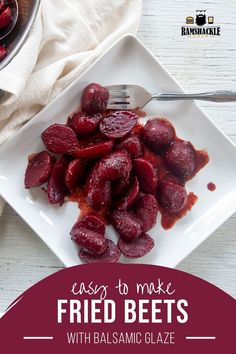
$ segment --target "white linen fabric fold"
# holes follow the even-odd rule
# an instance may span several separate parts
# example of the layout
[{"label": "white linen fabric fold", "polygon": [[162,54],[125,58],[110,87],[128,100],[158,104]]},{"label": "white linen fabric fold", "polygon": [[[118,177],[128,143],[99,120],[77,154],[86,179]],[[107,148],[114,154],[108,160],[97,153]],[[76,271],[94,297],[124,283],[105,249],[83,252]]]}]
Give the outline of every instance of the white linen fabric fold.
[{"label": "white linen fabric fold", "polygon": [[[105,50],[120,37],[127,33],[137,33],[141,12],[141,0],[43,0],[40,9],[29,38],[18,54],[8,66],[0,72],[0,88],[7,93],[0,105],[0,144],[4,143],[11,136],[27,121],[35,115],[46,105],[51,101],[71,83]],[[0,197],[0,216],[3,209],[4,203]]]}]

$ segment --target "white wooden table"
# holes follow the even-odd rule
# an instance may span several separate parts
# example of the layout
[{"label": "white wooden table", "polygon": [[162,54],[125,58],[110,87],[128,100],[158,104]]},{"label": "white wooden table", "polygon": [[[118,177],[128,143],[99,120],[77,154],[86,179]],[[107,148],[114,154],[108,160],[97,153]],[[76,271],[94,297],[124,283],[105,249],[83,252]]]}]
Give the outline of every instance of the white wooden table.
[{"label": "white wooden table", "polygon": [[[214,16],[216,21],[221,27],[221,36],[217,38],[183,38],[180,34],[180,26],[184,25],[186,16],[195,15],[196,1],[192,0],[185,1],[181,0],[143,0],[143,11],[140,28],[138,35],[160,60],[181,85],[189,92],[216,89],[236,89],[236,4],[233,0],[218,1],[197,1],[198,9],[206,9],[208,14]],[[19,294],[41,279],[63,267],[60,262],[11,208],[7,206],[0,221],[0,312],[4,310]],[[234,215],[203,244],[178,266],[178,269],[194,274],[216,285],[236,298],[236,215]],[[201,106],[232,140],[236,143],[236,104],[199,103]]]}]

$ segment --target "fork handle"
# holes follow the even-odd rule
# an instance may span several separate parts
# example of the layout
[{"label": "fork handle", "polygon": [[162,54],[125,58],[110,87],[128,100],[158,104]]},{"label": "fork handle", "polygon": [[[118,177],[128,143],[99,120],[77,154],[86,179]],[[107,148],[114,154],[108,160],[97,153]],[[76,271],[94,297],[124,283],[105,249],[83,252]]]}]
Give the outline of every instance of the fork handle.
[{"label": "fork handle", "polygon": [[220,90],[218,91],[213,91],[202,93],[193,94],[177,93],[164,93],[156,94],[152,95],[152,99],[157,100],[169,101],[176,100],[202,100],[206,101],[223,102],[229,102],[236,101],[236,92],[232,91]]}]

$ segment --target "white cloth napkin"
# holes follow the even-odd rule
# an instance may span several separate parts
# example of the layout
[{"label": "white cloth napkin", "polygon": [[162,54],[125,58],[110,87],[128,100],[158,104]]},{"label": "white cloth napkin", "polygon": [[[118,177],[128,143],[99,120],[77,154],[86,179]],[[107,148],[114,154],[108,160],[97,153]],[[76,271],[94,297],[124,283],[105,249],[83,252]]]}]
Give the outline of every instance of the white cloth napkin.
[{"label": "white cloth napkin", "polygon": [[[127,33],[135,33],[138,27],[141,13],[141,0],[42,0],[41,7],[29,38],[21,50],[11,63],[0,72],[0,88],[8,92],[0,106],[0,145],[10,137],[27,121],[35,115],[81,74],[89,64],[93,61],[118,38]],[[0,198],[0,216],[3,210],[4,202]]]}]

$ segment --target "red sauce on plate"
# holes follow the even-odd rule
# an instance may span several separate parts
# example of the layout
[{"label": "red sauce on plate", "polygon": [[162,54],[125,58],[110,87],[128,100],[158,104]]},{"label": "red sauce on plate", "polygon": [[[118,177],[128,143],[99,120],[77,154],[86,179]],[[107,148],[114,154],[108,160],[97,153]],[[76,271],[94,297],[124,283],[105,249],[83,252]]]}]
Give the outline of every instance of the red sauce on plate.
[{"label": "red sauce on plate", "polygon": [[209,182],[207,185],[208,190],[212,192],[216,190],[216,186],[213,182]]}]

